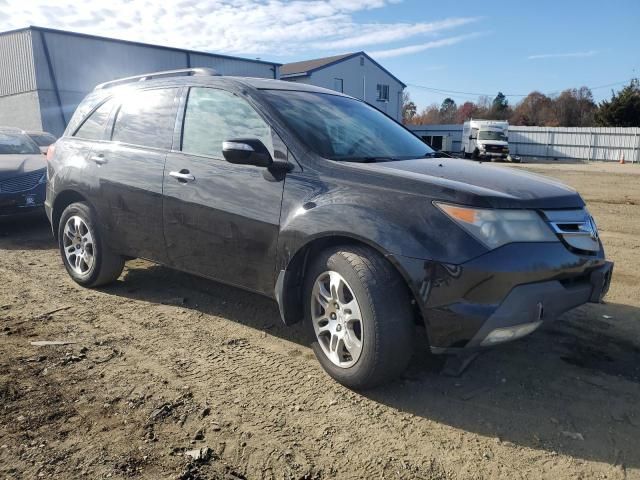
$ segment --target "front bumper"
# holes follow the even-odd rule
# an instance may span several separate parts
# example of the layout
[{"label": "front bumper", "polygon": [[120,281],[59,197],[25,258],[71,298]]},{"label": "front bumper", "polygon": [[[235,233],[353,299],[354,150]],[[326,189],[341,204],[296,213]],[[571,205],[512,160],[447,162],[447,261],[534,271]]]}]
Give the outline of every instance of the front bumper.
[{"label": "front bumper", "polygon": [[[487,346],[522,337],[517,333],[519,328],[526,334],[533,332],[543,322],[553,321],[564,312],[588,302],[600,302],[609,289],[613,267],[613,262],[606,262],[606,264],[592,272],[589,277],[573,284],[566,285],[557,280],[521,285],[514,288],[468,343],[465,348]],[[509,338],[506,332],[511,332],[513,337]],[[496,333],[504,335],[500,338]]]},{"label": "front bumper", "polygon": [[490,158],[490,157],[495,158],[507,158],[509,154],[509,152],[508,151],[504,152],[490,151],[480,151],[480,155],[481,157]]},{"label": "front bumper", "polygon": [[424,320],[433,353],[443,353],[477,348],[498,342],[487,341],[487,337],[498,328],[503,340],[510,338],[506,334],[515,327],[536,324],[528,333],[526,328],[518,330],[529,334],[537,326],[536,322],[550,322],[566,311],[588,302],[599,302],[609,289],[613,264],[604,259],[602,248],[598,255],[584,256],[570,252],[561,242],[508,244],[459,266],[398,256],[393,257],[409,281]]},{"label": "front bumper", "polygon": [[0,216],[12,216],[42,211],[45,199],[45,190],[46,186],[43,182],[30,190],[21,192],[11,193],[0,193]]}]

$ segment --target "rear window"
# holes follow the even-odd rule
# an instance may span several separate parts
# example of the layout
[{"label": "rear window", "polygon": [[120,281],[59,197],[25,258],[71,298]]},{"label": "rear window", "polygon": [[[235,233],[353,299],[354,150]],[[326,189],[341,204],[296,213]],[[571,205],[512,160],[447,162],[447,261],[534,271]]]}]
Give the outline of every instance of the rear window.
[{"label": "rear window", "polygon": [[108,100],[94,111],[84,122],[74,135],[74,136],[85,139],[94,140],[103,139],[103,137],[105,126],[112,108],[114,104],[113,100]]},{"label": "rear window", "polygon": [[0,154],[39,154],[41,153],[38,147],[27,135],[18,133],[4,133],[0,132]]},{"label": "rear window", "polygon": [[171,88],[167,89],[159,89],[131,92],[122,99],[122,103],[116,117],[111,140],[131,144],[156,148],[167,149],[171,148],[178,103],[178,88]]}]

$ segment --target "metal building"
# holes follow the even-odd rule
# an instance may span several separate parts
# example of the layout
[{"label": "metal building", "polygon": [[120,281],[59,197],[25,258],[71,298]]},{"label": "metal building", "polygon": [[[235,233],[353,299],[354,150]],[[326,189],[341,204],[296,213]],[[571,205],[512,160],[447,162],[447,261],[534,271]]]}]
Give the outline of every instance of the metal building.
[{"label": "metal building", "polygon": [[[636,127],[543,127],[510,125],[508,137],[509,147],[512,154],[527,158],[558,160],[613,161],[640,162],[640,128]],[[461,148],[463,124],[445,124],[443,125],[408,125],[413,132],[434,148],[459,153]]]},{"label": "metal building", "polygon": [[221,74],[267,78],[279,78],[280,64],[276,63],[180,49],[31,26],[26,28],[0,33],[0,126],[12,126],[33,130],[45,130],[57,135],[61,134],[79,102],[99,83],[122,77],[155,71],[194,67],[212,67]]},{"label": "metal building", "polygon": [[281,79],[318,86],[338,91],[363,100],[401,122],[402,114],[402,94],[406,85],[363,51],[341,55],[292,63],[281,65]]}]

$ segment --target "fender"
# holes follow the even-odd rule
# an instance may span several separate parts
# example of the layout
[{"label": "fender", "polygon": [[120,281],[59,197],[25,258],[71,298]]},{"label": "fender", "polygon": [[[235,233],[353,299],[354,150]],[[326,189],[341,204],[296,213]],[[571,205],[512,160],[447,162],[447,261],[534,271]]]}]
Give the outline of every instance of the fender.
[{"label": "fender", "polygon": [[[287,175],[283,198],[274,294],[279,305],[282,318],[285,324],[295,323],[302,318],[301,292],[306,266],[310,256],[316,252],[334,245],[353,243],[364,244],[376,250],[394,264],[415,296],[414,285],[411,276],[397,260],[396,256],[443,261],[453,258],[460,259],[460,254],[463,249],[471,256],[481,253],[460,229],[452,229],[444,222],[450,222],[423,195],[400,192],[371,185],[359,183],[350,188],[344,177],[338,182],[325,174],[320,183],[312,172],[294,172]],[[437,234],[438,231],[448,231],[447,238]]]}]

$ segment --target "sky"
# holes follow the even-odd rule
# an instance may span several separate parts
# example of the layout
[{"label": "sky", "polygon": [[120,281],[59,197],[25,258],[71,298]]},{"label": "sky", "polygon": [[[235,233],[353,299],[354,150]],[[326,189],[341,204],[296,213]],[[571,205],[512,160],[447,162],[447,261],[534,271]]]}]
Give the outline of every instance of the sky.
[{"label": "sky", "polygon": [[196,0],[159,1],[149,0],[0,0],[0,31],[34,25],[183,48],[255,58],[283,63],[364,50],[407,85],[409,93],[420,109],[451,96],[458,103],[503,91],[512,105],[534,89],[551,95],[567,88],[587,86],[592,88],[596,100],[610,97],[612,89],[618,89],[632,78],[640,76],[640,0],[554,0],[517,1],[479,0]]}]

